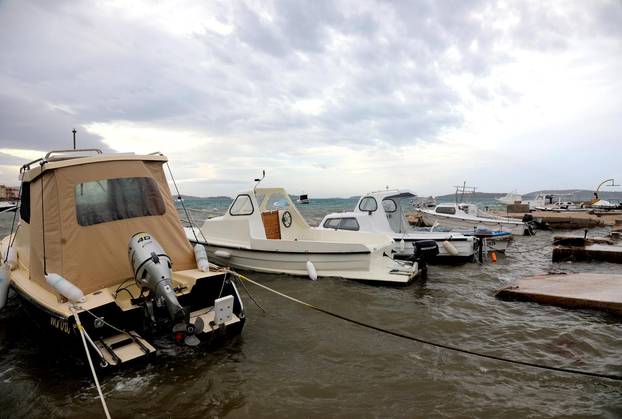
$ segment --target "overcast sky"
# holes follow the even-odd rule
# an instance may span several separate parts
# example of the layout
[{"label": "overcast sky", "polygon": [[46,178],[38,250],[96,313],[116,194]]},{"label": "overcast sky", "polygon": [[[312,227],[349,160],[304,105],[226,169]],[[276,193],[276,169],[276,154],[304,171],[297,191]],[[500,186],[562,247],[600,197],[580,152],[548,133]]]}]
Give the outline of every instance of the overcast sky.
[{"label": "overcast sky", "polygon": [[622,182],[622,0],[506,1],[363,1],[92,1],[0,0],[0,183],[16,184],[18,166],[50,149],[71,148],[71,129],[78,129],[78,146],[103,148],[108,151],[165,152],[183,192],[194,195],[230,195],[249,186],[265,168],[267,185],[283,185],[293,194],[308,192],[312,197],[348,196],[386,187],[409,188],[422,195],[450,193],[453,185],[466,181],[484,191],[505,192],[516,189],[522,193],[545,188],[593,188],[602,180],[613,177]]}]

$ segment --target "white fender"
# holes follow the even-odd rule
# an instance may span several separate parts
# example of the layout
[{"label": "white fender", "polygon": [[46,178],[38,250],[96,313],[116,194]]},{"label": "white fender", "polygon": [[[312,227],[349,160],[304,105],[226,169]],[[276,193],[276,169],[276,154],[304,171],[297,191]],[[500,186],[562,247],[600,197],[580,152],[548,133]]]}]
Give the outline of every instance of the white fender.
[{"label": "white fender", "polygon": [[201,272],[209,272],[209,263],[206,251],[203,245],[197,243],[194,247],[195,261],[196,259],[197,267]]},{"label": "white fender", "polygon": [[455,246],[451,243],[449,241],[445,240],[442,244],[443,247],[450,255],[455,256],[459,253]]},{"label": "white fender", "polygon": [[7,260],[7,264],[11,271],[17,268],[18,264],[17,253],[14,246],[11,246],[8,250]]},{"label": "white fender", "polygon": [[231,253],[227,251],[223,250],[217,250],[213,253],[217,256],[221,258],[229,259],[231,257]]},{"label": "white fender", "polygon": [[8,290],[10,281],[10,268],[7,264],[3,264],[5,265],[0,266],[0,310],[2,310],[6,303],[8,294]]},{"label": "white fender", "polygon": [[69,281],[58,274],[54,273],[49,273],[45,276],[46,282],[50,285],[60,294],[72,302],[82,302],[87,301],[82,291],[77,287]]},{"label": "white fender", "polygon": [[6,263],[10,269],[11,270],[13,270],[17,268],[18,264],[17,257],[17,253],[14,247],[14,246],[9,247],[7,242],[7,246],[3,246],[1,254],[2,256],[2,262],[4,262],[5,257],[6,259]]},{"label": "white fender", "polygon": [[318,276],[317,277],[317,272],[315,268],[315,267],[311,261],[307,261],[306,264],[306,266],[309,278],[312,280],[317,280]]},{"label": "white fender", "polygon": [[405,244],[404,239],[401,239],[399,245],[399,247],[400,251],[404,251],[405,249]]}]

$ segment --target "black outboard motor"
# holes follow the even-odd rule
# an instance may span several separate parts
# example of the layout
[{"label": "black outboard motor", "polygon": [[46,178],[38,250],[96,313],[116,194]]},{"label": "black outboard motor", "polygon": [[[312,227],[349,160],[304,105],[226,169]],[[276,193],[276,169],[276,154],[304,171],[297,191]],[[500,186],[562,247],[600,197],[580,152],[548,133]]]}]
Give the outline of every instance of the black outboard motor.
[{"label": "black outboard motor", "polygon": [[420,240],[413,243],[414,252],[412,257],[419,265],[422,270],[425,271],[427,270],[427,265],[429,260],[433,258],[439,254],[439,248],[437,243],[433,240]]},{"label": "black outboard motor", "polygon": [[522,217],[522,222],[526,224],[527,229],[524,231],[524,235],[532,236],[535,235],[535,231],[537,223],[534,219],[533,215],[531,214],[524,214],[523,219]]}]

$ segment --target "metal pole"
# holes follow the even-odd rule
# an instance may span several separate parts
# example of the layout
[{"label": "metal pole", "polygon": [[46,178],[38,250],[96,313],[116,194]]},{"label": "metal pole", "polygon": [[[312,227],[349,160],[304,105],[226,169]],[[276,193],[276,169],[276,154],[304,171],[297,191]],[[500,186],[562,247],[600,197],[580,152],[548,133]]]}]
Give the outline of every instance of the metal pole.
[{"label": "metal pole", "polygon": [[74,128],[72,132],[73,134],[73,148],[75,151],[76,147],[76,134],[77,132],[75,128]]}]

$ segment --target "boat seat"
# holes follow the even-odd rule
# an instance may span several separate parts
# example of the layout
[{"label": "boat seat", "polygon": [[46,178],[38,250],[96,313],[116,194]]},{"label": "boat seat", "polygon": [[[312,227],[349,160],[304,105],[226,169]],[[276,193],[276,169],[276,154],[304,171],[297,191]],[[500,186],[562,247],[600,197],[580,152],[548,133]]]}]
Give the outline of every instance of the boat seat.
[{"label": "boat seat", "polygon": [[279,219],[279,215],[278,211],[266,211],[262,213],[262,220],[264,227],[266,238],[272,240],[280,240],[281,238],[280,224]]}]

